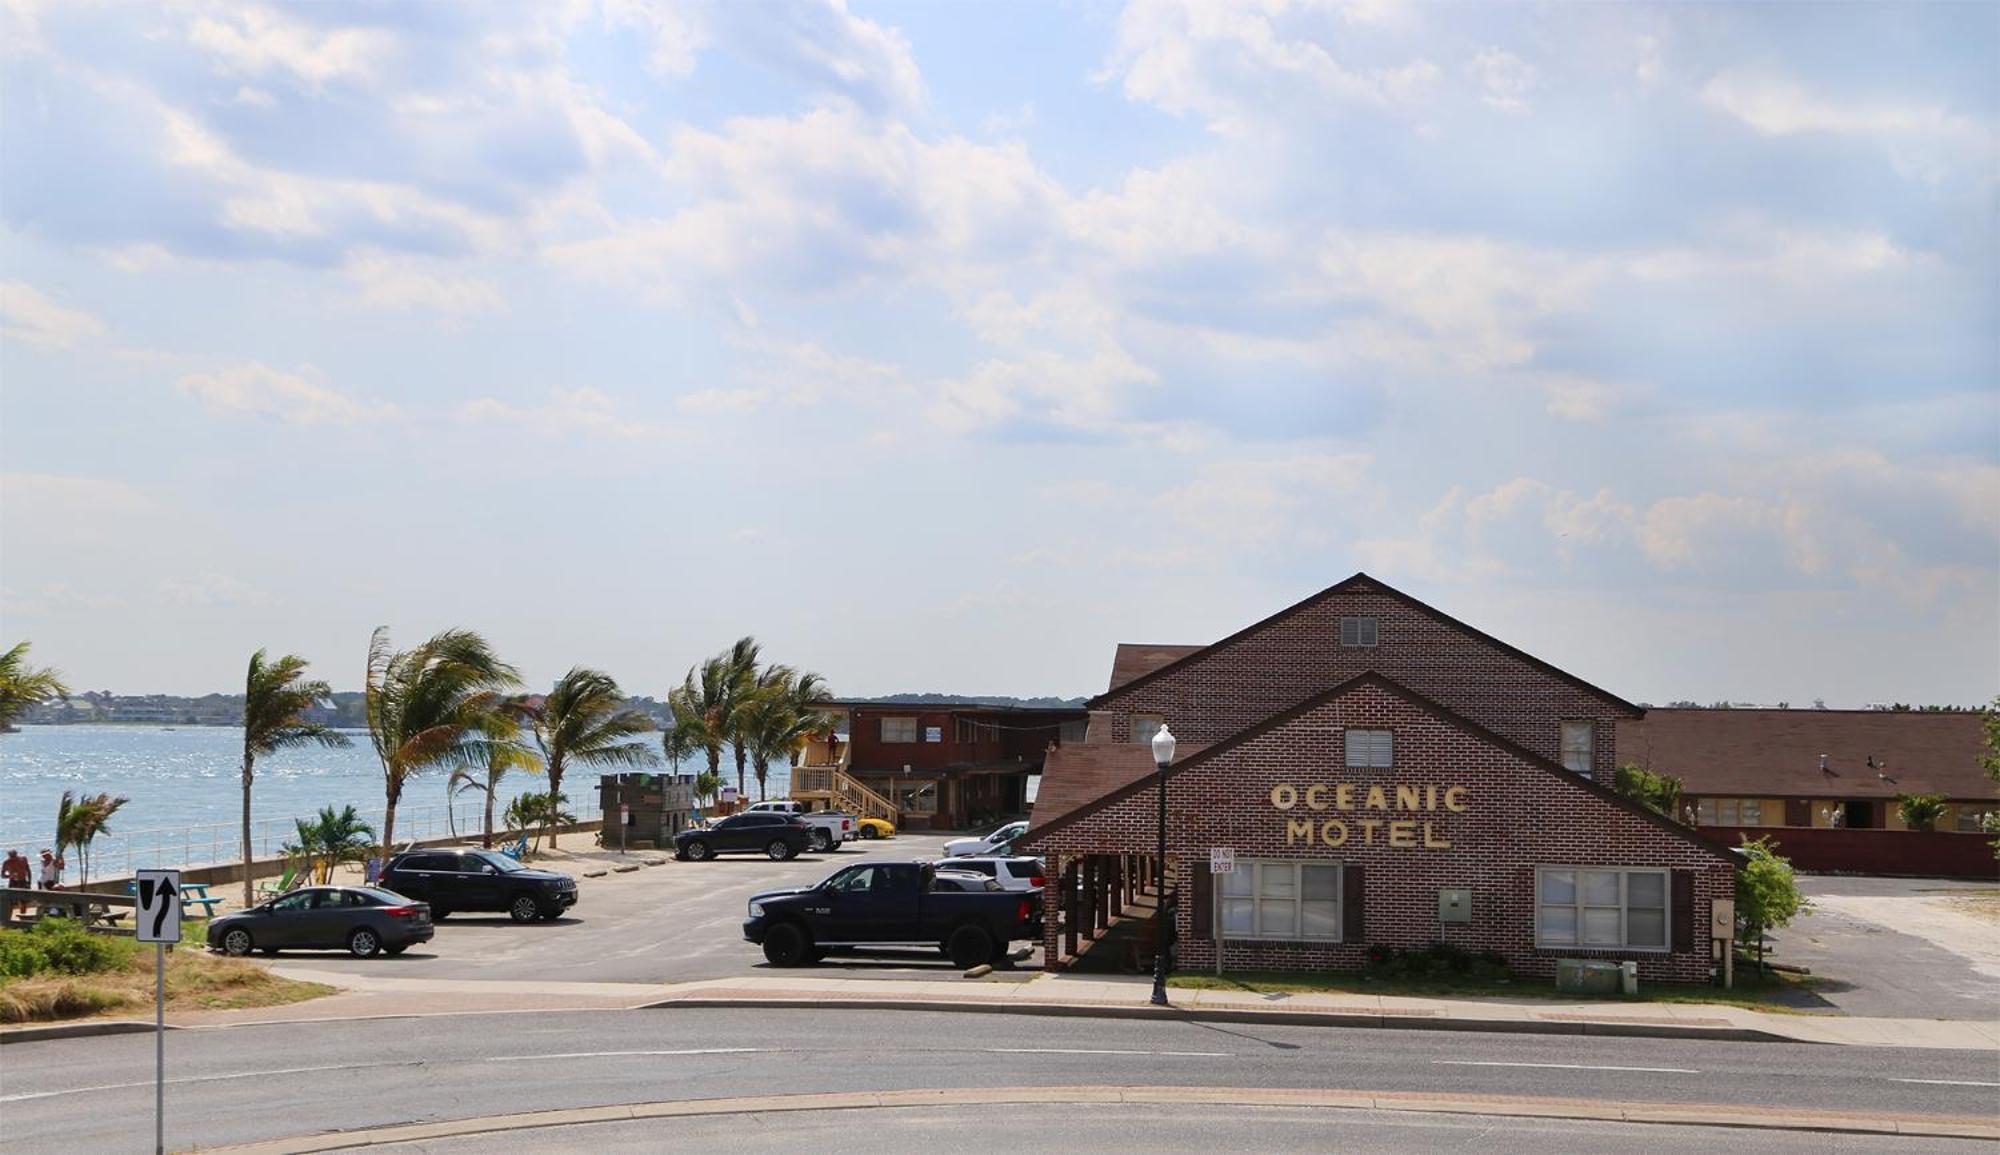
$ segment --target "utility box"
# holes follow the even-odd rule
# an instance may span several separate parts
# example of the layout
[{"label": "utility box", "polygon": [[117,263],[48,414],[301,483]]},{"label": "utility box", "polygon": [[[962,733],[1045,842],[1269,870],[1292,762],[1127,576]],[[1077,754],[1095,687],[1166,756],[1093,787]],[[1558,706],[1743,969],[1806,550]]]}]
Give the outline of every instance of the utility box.
[{"label": "utility box", "polygon": [[1557,961],[1556,986],[1559,992],[1579,994],[1620,994],[1624,984],[1624,973],[1619,963],[1607,961],[1562,959]]},{"label": "utility box", "polygon": [[1472,919],[1472,891],[1468,888],[1441,888],[1438,893],[1438,918],[1440,923],[1470,923]]}]

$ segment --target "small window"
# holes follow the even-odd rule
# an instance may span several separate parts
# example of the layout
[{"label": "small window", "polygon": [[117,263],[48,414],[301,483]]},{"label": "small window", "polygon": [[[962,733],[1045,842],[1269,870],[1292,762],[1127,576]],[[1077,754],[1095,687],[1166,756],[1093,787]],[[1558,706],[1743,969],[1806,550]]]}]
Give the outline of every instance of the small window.
[{"label": "small window", "polygon": [[918,719],[914,717],[885,717],[880,720],[880,741],[884,743],[916,743],[918,736]]},{"label": "small window", "polygon": [[1585,777],[1592,777],[1594,764],[1594,722],[1587,720],[1575,721],[1564,721],[1560,723],[1561,762],[1565,769]]},{"label": "small window", "polygon": [[1974,806],[1962,803],[1954,806],[1955,812],[1955,827],[1958,832],[1979,833],[1983,831],[1984,812]]},{"label": "small window", "polygon": [[1378,629],[1377,618],[1370,616],[1344,616],[1340,619],[1341,637],[1341,646],[1352,648],[1374,648],[1378,642]]},{"label": "small window", "polygon": [[1667,906],[1669,889],[1666,870],[1543,868],[1538,871],[1537,946],[1646,950],[1667,950]]},{"label": "small window", "polygon": [[1727,826],[1755,826],[1764,825],[1760,799],[1722,799],[1716,801],[1712,811],[1714,823]]},{"label": "small window", "polygon": [[1132,729],[1132,741],[1136,744],[1149,746],[1154,737],[1165,724],[1163,716],[1156,714],[1139,714],[1133,716],[1131,725]]},{"label": "small window", "polygon": [[1393,732],[1386,730],[1350,730],[1345,731],[1346,756],[1345,763],[1348,768],[1390,768],[1393,764]]},{"label": "small window", "polygon": [[1234,872],[1218,876],[1223,936],[1227,939],[1341,940],[1340,868],[1338,864],[1271,861],[1239,861]]}]

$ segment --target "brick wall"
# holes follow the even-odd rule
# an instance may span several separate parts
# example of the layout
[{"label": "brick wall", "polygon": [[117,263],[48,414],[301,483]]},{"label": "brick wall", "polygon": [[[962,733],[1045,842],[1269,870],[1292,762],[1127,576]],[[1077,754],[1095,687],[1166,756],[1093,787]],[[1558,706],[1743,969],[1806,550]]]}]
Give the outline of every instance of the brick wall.
[{"label": "brick wall", "polygon": [[[1226,964],[1233,969],[1354,969],[1362,965],[1366,944],[1421,946],[1438,940],[1500,952],[1521,975],[1549,975],[1557,958],[1598,957],[1637,960],[1647,981],[1700,981],[1710,976],[1708,921],[1711,901],[1733,895],[1733,866],[1722,852],[1642,817],[1561,772],[1553,772],[1442,717],[1380,682],[1363,682],[1273,729],[1224,748],[1176,772],[1169,782],[1169,855],[1204,871],[1209,847],[1233,846],[1239,860],[1262,857],[1347,863],[1363,868],[1363,932],[1359,940],[1336,943],[1228,942]],[[1537,948],[1534,943],[1534,869],[1559,865],[1669,868],[1688,872],[1692,884],[1693,950],[1675,953]],[[1077,854],[1152,853],[1157,796],[1143,790],[1040,835],[1032,850],[1050,858],[1049,912],[1055,912],[1060,863]],[[1388,770],[1345,769],[1342,731],[1349,726],[1395,731],[1395,768]],[[1355,811],[1311,811],[1303,796],[1290,811],[1273,808],[1272,788],[1288,783],[1302,791],[1315,782],[1356,785]],[[1344,819],[1351,829],[1345,846],[1287,844],[1287,819]],[[1378,814],[1365,808],[1366,787],[1380,785],[1391,800],[1397,786],[1413,787],[1434,809]],[[1192,970],[1213,966],[1213,944],[1196,938],[1190,901],[1181,905],[1181,965]],[[1439,924],[1436,892],[1446,886],[1473,890],[1473,923]],[[1383,827],[1366,843],[1358,822],[1367,817],[1413,821],[1416,848],[1387,845]],[[1441,792],[1461,786],[1464,812],[1446,810]],[[1058,924],[1049,923],[1045,957],[1059,959]],[[1449,849],[1422,849],[1424,822],[1432,838],[1450,841]]]},{"label": "brick wall", "polygon": [[[1599,780],[1609,781],[1616,765],[1615,720],[1630,711],[1604,695],[1590,692],[1463,629],[1451,626],[1395,595],[1381,592],[1362,582],[1348,582],[1288,616],[1133,688],[1111,691],[1091,705],[1094,712],[1091,740],[1131,741],[1130,715],[1137,713],[1161,714],[1179,739],[1201,742],[1217,742],[1361,673],[1375,670],[1560,764],[1560,721],[1595,719],[1594,770]],[[1376,617],[1380,639],[1373,648],[1341,647],[1339,618],[1352,615]]]}]

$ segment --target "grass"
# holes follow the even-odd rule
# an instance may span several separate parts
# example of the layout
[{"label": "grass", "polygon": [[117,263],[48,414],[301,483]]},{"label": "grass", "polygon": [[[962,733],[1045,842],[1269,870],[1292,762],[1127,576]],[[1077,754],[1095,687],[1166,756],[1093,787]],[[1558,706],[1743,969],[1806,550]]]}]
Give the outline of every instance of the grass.
[{"label": "grass", "polygon": [[[0,930],[0,956],[14,963],[14,970],[25,970],[39,949],[45,964],[32,972],[0,976],[0,1023],[13,1024],[57,1021],[150,1009],[155,1001],[154,950],[119,936],[86,936],[86,948],[49,951],[47,940],[67,939],[67,934]],[[211,955],[201,947],[206,925],[193,919],[184,926],[182,945],[167,955],[166,1002],[169,1012],[285,1005],[333,993],[334,987],[279,978],[254,963]]]},{"label": "grass", "polygon": [[1426,998],[1497,998],[1511,1000],[1534,999],[1601,1002],[1609,1006],[1649,1003],[1720,1004],[1765,1011],[1796,1012],[1798,1008],[1780,1001],[1812,988],[1818,981],[1810,977],[1775,973],[1760,977],[1740,963],[1732,990],[1706,986],[1642,984],[1638,995],[1580,995],[1555,991],[1552,980],[1483,981],[1470,979],[1422,980],[1371,979],[1358,974],[1304,974],[1281,972],[1226,972],[1221,978],[1211,974],[1178,974],[1170,977],[1169,986],[1188,989],[1270,993],[1345,993]]}]

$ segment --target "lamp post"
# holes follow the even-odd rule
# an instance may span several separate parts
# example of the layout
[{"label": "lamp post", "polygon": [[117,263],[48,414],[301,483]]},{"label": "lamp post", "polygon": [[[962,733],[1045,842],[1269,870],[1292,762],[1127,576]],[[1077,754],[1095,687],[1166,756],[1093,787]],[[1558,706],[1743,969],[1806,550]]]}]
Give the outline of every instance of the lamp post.
[{"label": "lamp post", "polygon": [[1151,741],[1157,776],[1157,810],[1156,901],[1156,934],[1154,980],[1150,1003],[1157,1006],[1167,1006],[1166,982],[1169,935],[1165,882],[1165,862],[1167,850],[1167,776],[1177,741],[1163,722]]}]

